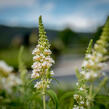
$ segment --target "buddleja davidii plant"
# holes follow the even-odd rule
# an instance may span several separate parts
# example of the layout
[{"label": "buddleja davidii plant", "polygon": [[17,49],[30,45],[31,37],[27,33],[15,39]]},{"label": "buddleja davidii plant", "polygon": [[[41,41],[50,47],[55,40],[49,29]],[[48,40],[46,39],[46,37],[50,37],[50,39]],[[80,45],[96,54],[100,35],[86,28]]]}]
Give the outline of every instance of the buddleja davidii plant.
[{"label": "buddleja davidii plant", "polygon": [[102,72],[103,69],[106,64],[105,65],[105,61],[108,59],[107,52],[108,54],[109,40],[109,31],[108,33],[109,25],[109,17],[105,25],[104,26],[102,35],[101,35],[99,40],[96,43],[93,48],[92,50],[92,40],[89,44],[89,46],[87,50],[85,58],[82,65],[82,69],[80,73],[79,70],[77,73],[78,81],[77,85],[78,89],[79,92],[83,92],[81,93],[86,95],[84,96],[82,96],[78,94],[74,94],[74,99],[75,99],[77,104],[76,105],[75,104],[73,109],[78,109],[78,108],[82,109],[86,109],[88,108],[90,109],[93,102],[94,98],[98,92],[99,92],[101,88],[106,82],[108,78],[107,79],[106,75],[99,85],[95,92],[93,92],[94,86],[94,84],[93,83],[102,76],[104,75],[104,72]]},{"label": "buddleja davidii plant", "polygon": [[[75,94],[73,95],[74,99],[74,102],[73,109],[87,109],[88,105],[89,105],[89,101],[87,97],[88,97],[88,86],[86,84],[87,80],[85,79],[84,78],[83,71],[84,73],[88,71],[87,70],[85,67],[82,67],[81,69],[81,73],[77,68],[76,71],[76,75],[78,79],[78,82],[76,84],[77,88],[76,86]],[[92,46],[92,42],[94,41],[91,40],[88,47],[86,51],[85,60],[84,58],[85,61],[88,60],[87,57],[88,54],[91,54]]]},{"label": "buddleja davidii plant", "polygon": [[44,27],[42,23],[42,18],[40,15],[39,20],[39,37],[38,44],[34,50],[33,50],[32,54],[34,55],[33,60],[34,62],[32,66],[33,70],[31,76],[31,78],[35,79],[36,81],[37,79],[36,85],[35,83],[34,88],[37,88],[37,90],[41,91],[43,98],[43,109],[46,109],[46,93],[47,93],[52,97],[56,99],[54,100],[57,100],[56,95],[52,90],[47,91],[48,88],[50,88],[50,84],[52,80],[52,77],[54,74],[53,70],[51,70],[52,64],[54,64],[55,63],[53,59],[51,57],[52,52],[51,52],[50,48],[50,44],[47,38],[46,33],[44,29]]}]

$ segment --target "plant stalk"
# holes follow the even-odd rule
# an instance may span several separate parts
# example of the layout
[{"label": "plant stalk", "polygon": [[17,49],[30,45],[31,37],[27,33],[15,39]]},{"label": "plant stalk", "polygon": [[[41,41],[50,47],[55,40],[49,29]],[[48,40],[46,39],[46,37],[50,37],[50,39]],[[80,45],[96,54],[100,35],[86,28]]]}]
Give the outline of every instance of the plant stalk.
[{"label": "plant stalk", "polygon": [[92,82],[90,85],[89,96],[89,104],[88,109],[91,109],[91,105],[93,97],[92,99],[92,96],[93,86]]},{"label": "plant stalk", "polygon": [[43,96],[43,109],[46,109],[46,103],[45,96],[46,98],[45,92],[45,88],[43,88],[43,94],[42,92]]}]

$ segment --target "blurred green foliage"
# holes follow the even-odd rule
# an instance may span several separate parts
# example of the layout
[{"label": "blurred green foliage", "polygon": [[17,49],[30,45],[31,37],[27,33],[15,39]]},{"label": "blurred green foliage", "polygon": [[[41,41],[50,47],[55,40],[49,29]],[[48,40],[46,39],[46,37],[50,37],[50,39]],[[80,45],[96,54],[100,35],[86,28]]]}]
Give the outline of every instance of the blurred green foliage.
[{"label": "blurred green foliage", "polygon": [[[15,68],[18,68],[18,58],[19,48],[7,48],[9,49],[4,49],[0,50],[0,60],[3,60],[7,63]],[[32,53],[31,55],[32,49],[30,48],[25,48],[24,52],[23,53],[23,59],[27,67],[28,67],[29,69],[32,64]]]},{"label": "blurred green foliage", "polygon": [[77,36],[77,34],[70,29],[68,28],[65,29],[59,33],[59,36],[63,43],[65,47],[69,47],[70,45],[74,43]]},{"label": "blurred green foliage", "polygon": [[78,51],[82,49],[83,50],[84,50],[86,46],[87,46],[89,41],[92,37],[92,33],[81,33],[75,32],[68,28],[64,29],[64,30],[59,32],[59,36],[58,41],[59,39],[62,47],[63,45],[63,52],[66,48],[67,49],[70,51],[72,50],[69,50],[69,48],[73,50],[76,49],[78,49]]},{"label": "blurred green foliage", "polygon": [[94,44],[98,39],[99,39],[103,30],[102,31],[103,27],[104,26],[99,26],[101,27],[98,27],[96,31],[93,35]]},{"label": "blurred green foliage", "polygon": [[[21,86],[16,88],[14,93],[11,95],[7,95],[5,92],[1,91],[0,92],[0,109],[5,109],[3,108],[8,109],[43,109],[42,101],[42,97],[41,96],[37,90],[33,88],[33,83],[35,82],[33,82],[27,85]],[[64,90],[61,86],[59,87],[54,86],[57,88],[52,88],[57,94],[58,98],[58,102],[59,106],[58,109],[72,109],[73,101],[73,95],[75,92],[76,91],[72,88],[64,88]],[[103,93],[99,93],[95,98],[94,103],[92,109],[109,109],[109,97],[108,92],[105,91],[105,88]],[[50,98],[49,96],[46,96],[47,109],[56,109],[55,104]],[[109,91],[109,88],[106,88],[106,90],[108,89]],[[65,85],[64,87],[66,87]]]}]

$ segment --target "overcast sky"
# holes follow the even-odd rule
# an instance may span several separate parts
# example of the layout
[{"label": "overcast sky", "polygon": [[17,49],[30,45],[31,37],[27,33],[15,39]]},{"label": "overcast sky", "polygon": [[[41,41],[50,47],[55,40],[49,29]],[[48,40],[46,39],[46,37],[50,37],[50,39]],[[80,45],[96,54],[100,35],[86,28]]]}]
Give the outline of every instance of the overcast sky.
[{"label": "overcast sky", "polygon": [[38,16],[41,15],[42,15],[44,24],[47,28],[56,29],[62,29],[66,27],[70,27],[72,30],[79,31],[86,31],[84,32],[94,31],[98,26],[103,25],[106,19],[106,18],[109,14],[109,0],[0,0],[0,24],[2,24],[14,26],[35,26],[37,27],[38,20]]}]

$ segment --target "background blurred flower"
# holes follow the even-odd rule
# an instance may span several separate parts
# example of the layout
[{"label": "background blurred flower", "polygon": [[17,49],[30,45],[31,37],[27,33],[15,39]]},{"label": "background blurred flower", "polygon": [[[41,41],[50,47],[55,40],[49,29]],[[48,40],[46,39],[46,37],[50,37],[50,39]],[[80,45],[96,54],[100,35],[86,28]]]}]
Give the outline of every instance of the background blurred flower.
[{"label": "background blurred flower", "polygon": [[0,61],[0,75],[7,76],[8,76],[9,73],[13,71],[13,67],[12,66],[8,66],[4,61]]},{"label": "background blurred flower", "polygon": [[0,61],[0,76],[1,74],[0,79],[0,88],[1,90],[5,90],[6,92],[11,93],[13,92],[13,88],[18,86],[19,85],[23,84],[22,83],[21,79],[16,75],[17,74],[12,73],[13,69],[13,67],[7,65],[4,61]]}]

